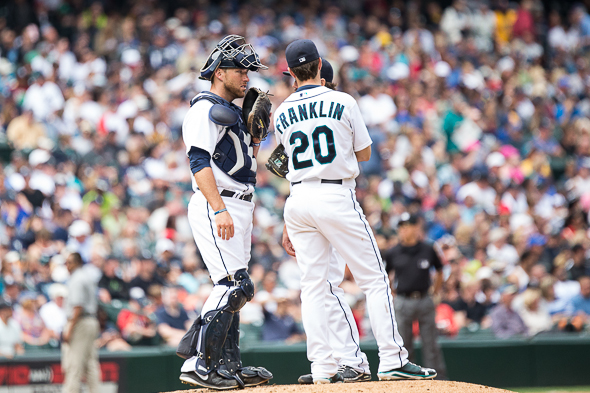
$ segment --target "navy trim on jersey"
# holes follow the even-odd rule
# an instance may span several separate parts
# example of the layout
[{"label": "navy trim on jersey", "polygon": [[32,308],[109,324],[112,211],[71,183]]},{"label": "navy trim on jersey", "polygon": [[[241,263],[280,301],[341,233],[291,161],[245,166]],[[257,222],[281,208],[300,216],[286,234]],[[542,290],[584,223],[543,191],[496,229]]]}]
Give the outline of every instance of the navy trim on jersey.
[{"label": "navy trim on jersey", "polygon": [[395,339],[395,324],[393,314],[391,307],[390,292],[390,286],[388,281],[387,276],[383,271],[379,257],[377,253],[373,239],[367,227],[367,225],[363,219],[361,214],[356,208],[356,202],[351,188],[350,192],[353,203],[353,208],[359,215],[360,220],[363,222],[366,231],[369,236],[379,267],[379,269],[383,275],[386,286],[386,291],[388,300],[388,304],[391,321],[393,330],[393,339],[395,344],[400,348],[400,352],[398,354],[400,361],[401,368],[404,365],[402,361],[401,354],[403,348],[399,345]]},{"label": "navy trim on jersey", "polygon": [[295,100],[287,101],[288,100],[283,101],[286,103],[295,102],[303,100],[312,98],[317,97],[323,94],[333,92],[335,91],[329,89],[329,90],[315,95],[299,99]]},{"label": "navy trim on jersey", "polygon": [[296,88],[296,92],[300,92],[301,91],[315,88],[320,87],[322,86],[320,85],[304,85],[306,86],[302,86],[297,89]]},{"label": "navy trim on jersey", "polygon": [[211,158],[210,154],[206,151],[195,146],[191,146],[191,147],[187,155],[188,155],[190,162],[190,168],[193,175],[197,173],[203,169],[207,167],[211,167],[210,162]]},{"label": "navy trim on jersey", "polygon": [[353,330],[347,314],[344,308],[343,307],[341,302],[337,295],[334,294],[332,284],[327,280],[328,283],[330,287],[330,291],[333,296],[336,297],[340,307],[344,314],[345,319],[349,326],[350,330],[351,337],[353,341],[357,348],[355,352],[355,357],[359,357],[361,361],[361,362],[358,367],[362,369],[362,365],[364,362],[362,358],[363,357],[358,356],[358,352],[360,351],[360,347],[359,345],[354,338]]},{"label": "navy trim on jersey", "polygon": [[211,228],[211,230],[214,242],[215,245],[218,250],[220,257],[227,274],[229,275],[229,273],[226,266],[224,261],[220,250],[216,242],[216,238],[215,237],[212,223],[211,219],[209,215],[209,204],[208,202],[206,203],[207,209],[207,216],[209,220]]}]

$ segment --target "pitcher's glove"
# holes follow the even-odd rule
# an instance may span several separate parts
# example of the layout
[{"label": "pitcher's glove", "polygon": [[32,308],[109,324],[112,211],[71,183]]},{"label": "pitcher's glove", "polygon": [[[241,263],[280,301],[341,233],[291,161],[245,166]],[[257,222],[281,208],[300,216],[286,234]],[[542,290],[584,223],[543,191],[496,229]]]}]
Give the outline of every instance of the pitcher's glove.
[{"label": "pitcher's glove", "polygon": [[287,173],[289,172],[288,167],[289,158],[285,153],[284,146],[280,143],[271,154],[265,166],[271,172],[277,176],[285,179]]},{"label": "pitcher's glove", "polygon": [[270,121],[271,109],[272,104],[271,103],[268,94],[255,87],[251,87],[246,94],[244,99],[242,109],[244,120],[246,123],[247,128],[252,137],[257,139],[264,140],[268,134]]}]

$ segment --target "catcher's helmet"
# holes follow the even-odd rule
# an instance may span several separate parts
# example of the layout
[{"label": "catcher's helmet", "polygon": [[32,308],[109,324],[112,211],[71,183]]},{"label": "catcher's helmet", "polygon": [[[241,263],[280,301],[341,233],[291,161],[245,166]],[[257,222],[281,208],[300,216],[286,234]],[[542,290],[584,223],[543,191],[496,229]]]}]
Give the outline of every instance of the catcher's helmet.
[{"label": "catcher's helmet", "polygon": [[200,71],[200,79],[207,80],[211,80],[217,68],[238,68],[247,69],[251,71],[257,71],[260,69],[267,69],[269,68],[261,64],[260,59],[251,44],[246,44],[244,37],[237,35],[228,35],[218,43],[209,56],[204,66]]}]

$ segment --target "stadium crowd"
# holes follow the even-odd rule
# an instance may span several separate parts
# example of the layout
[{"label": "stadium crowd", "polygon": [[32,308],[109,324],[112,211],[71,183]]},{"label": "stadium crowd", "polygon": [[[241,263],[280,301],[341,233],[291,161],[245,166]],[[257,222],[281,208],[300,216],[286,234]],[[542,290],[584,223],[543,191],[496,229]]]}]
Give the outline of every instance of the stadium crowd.
[{"label": "stadium crowd", "polygon": [[[60,0],[17,0],[0,6],[0,260],[0,356],[12,356],[26,348],[57,347],[66,320],[63,308],[68,272],[64,264],[68,252],[79,252],[99,287],[101,332],[100,345],[110,350],[125,350],[134,345],[176,345],[213,287],[188,227],[186,208],[191,194],[189,166],[180,134],[189,99],[209,86],[197,76],[212,47],[226,34],[240,34],[253,44],[269,70],[250,74],[250,85],[272,92],[275,108],[292,92],[291,80],[283,75],[285,45],[298,38],[311,38],[334,67],[339,89],[356,97],[374,142],[372,159],[362,165],[362,174],[357,180],[357,194],[384,255],[397,243],[397,221],[405,210],[420,215],[424,238],[436,244],[444,266],[444,286],[437,296],[437,324],[442,335],[453,336],[488,330],[498,337],[529,336],[548,331],[582,331],[590,326],[590,117],[590,16],[583,5],[547,10],[540,1],[455,0],[445,8],[435,1],[366,1],[334,3],[325,1],[161,1],[91,2]],[[250,273],[257,286],[257,295],[240,313],[248,339],[301,341],[298,267],[281,247],[283,205],[290,189],[287,182],[270,174],[263,165],[276,143],[271,135],[260,148]],[[350,278],[342,284],[363,336],[370,334],[362,293]]]}]

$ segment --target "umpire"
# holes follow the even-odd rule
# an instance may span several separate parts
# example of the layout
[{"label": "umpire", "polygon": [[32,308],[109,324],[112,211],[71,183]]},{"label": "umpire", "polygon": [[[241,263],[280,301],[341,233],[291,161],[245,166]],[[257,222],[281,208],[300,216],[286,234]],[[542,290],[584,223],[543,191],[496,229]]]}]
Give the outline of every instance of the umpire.
[{"label": "umpire", "polygon": [[99,323],[96,316],[98,304],[97,295],[97,285],[83,267],[83,261],[79,253],[71,253],[66,260],[66,266],[71,275],[68,284],[67,312],[68,322],[63,333],[62,358],[62,367],[65,373],[63,393],[76,393],[80,391],[81,380],[85,375],[89,393],[95,393],[99,392],[100,376],[100,370],[98,354],[95,342],[100,332]]},{"label": "umpire", "polygon": [[[386,268],[394,283],[394,287],[397,294],[394,305],[399,330],[408,351],[410,361],[414,361],[413,334],[413,322],[418,321],[420,329],[420,335],[422,343],[422,361],[425,367],[435,368],[438,372],[439,378],[446,379],[446,367],[437,340],[437,329],[435,321],[435,306],[432,296],[438,297],[442,288],[443,279],[441,262],[433,246],[420,240],[420,229],[418,217],[405,212],[401,216],[398,224],[399,238],[399,244],[389,251],[385,257]],[[431,281],[430,272],[432,267],[436,270],[434,284],[431,291]]]}]

